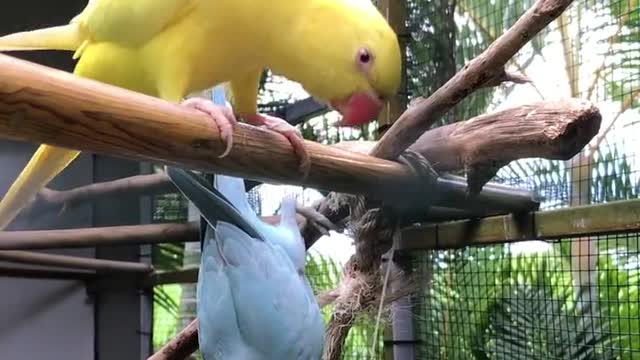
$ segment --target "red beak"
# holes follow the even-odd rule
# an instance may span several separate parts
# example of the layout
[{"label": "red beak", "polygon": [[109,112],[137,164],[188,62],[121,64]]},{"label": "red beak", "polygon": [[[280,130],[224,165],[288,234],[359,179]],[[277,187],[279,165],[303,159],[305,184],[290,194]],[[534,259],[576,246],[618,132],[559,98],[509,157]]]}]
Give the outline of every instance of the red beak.
[{"label": "red beak", "polygon": [[331,101],[331,106],[343,115],[343,119],[336,125],[344,127],[356,127],[370,122],[378,116],[384,104],[382,100],[374,93],[355,93],[352,96],[345,100],[337,100]]}]

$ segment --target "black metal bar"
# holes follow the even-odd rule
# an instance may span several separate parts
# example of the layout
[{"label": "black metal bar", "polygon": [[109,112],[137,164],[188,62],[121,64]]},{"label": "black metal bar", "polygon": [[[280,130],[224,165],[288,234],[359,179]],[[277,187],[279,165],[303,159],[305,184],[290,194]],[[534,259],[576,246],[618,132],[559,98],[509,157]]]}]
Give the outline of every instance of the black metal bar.
[{"label": "black metal bar", "polygon": [[437,192],[439,196],[435,204],[437,206],[460,209],[476,213],[483,213],[486,215],[494,215],[510,213],[518,213],[538,210],[540,205],[540,199],[532,191],[514,188],[499,184],[489,183],[485,186],[481,192],[473,196],[468,193],[468,189],[465,178],[451,175],[440,176],[437,182]]}]

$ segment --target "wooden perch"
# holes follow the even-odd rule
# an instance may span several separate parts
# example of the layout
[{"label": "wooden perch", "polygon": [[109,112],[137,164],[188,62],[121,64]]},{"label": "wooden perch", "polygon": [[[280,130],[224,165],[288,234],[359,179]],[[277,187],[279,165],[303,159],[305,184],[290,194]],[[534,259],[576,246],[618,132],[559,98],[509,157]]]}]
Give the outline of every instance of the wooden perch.
[{"label": "wooden perch", "polygon": [[[467,184],[471,193],[478,192],[490,180],[501,167],[514,160],[531,157],[537,157],[551,159],[568,160],[581,151],[598,132],[601,124],[601,113],[591,102],[577,99],[566,99],[557,101],[539,102],[528,105],[510,108],[430,130],[422,135],[410,148],[424,156],[438,172],[464,170],[467,174]],[[445,197],[449,206],[466,203],[466,211],[432,208],[424,215],[431,220],[442,220],[448,216],[449,220],[500,214],[483,205],[482,192],[471,201],[466,196],[460,197],[456,191],[445,193],[450,186],[440,185],[440,196]],[[347,141],[333,146],[357,152],[368,153],[378,144],[372,141]],[[338,222],[347,216],[347,209],[331,209],[324,203],[320,208],[320,212],[334,222]],[[315,241],[322,235],[313,228],[306,227],[303,234],[308,247],[312,246]],[[447,177],[442,177],[438,183],[442,184],[446,182]],[[491,184],[490,189],[498,185]]]},{"label": "wooden perch", "polygon": [[[176,223],[118,226],[75,229],[24,231],[6,231],[0,232],[0,250],[26,250],[72,248],[78,248],[102,246],[133,245],[148,244],[171,243],[200,242],[199,222],[191,222],[189,223]],[[279,216],[263,216],[262,220],[271,224],[277,224],[280,220]],[[301,228],[305,226],[307,221],[302,215],[297,215],[298,224]]]},{"label": "wooden perch", "polygon": [[306,142],[313,163],[308,177],[305,182],[298,170],[298,161],[289,142],[281,134],[244,124],[237,126],[234,133],[234,146],[230,154],[222,159],[218,158],[225,146],[218,130],[205,115],[193,110],[155,98],[87,79],[5,55],[0,55],[0,137],[37,143],[42,143],[143,161],[147,161],[236,176],[256,180],[307,186],[319,189],[378,196],[390,187],[404,187],[413,180],[410,171],[398,163],[377,159],[361,154],[344,151],[313,142]]},{"label": "wooden perch", "polygon": [[199,222],[178,224],[158,224],[123,226],[104,227],[77,229],[26,231],[12,231],[0,232],[0,250],[16,250],[93,247],[98,246],[143,244],[195,242],[199,241]]},{"label": "wooden perch", "polygon": [[[37,194],[35,201],[21,212],[16,220],[33,219],[44,214],[55,212],[62,213],[78,206],[88,203],[108,198],[119,197],[153,196],[179,192],[165,173],[138,175],[105,182],[100,182],[82,186],[68,190],[56,190],[45,188]],[[244,180],[248,191],[260,183],[250,180]]]},{"label": "wooden perch", "polygon": [[23,251],[0,251],[0,261],[24,264],[61,267],[66,268],[73,268],[89,270],[94,270],[100,272],[139,272],[148,273],[153,271],[153,267],[148,264],[131,262],[97,259],[63,255],[46,254],[42,253]]},{"label": "wooden perch", "polygon": [[162,194],[178,191],[168,177],[164,174],[151,174],[134,176],[107,182],[103,182],[91,184],[64,191],[59,191],[46,188],[40,191],[34,202],[29,208],[21,217],[35,217],[45,212],[67,210],[86,203],[92,201],[108,198],[128,196],[138,196]]}]

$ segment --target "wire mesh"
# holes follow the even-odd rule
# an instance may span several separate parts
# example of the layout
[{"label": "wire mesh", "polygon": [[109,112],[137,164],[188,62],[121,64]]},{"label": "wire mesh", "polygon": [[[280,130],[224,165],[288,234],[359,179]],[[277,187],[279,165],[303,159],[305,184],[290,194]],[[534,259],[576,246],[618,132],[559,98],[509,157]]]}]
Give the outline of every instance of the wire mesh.
[{"label": "wire mesh", "polygon": [[418,359],[634,359],[640,356],[640,317],[638,313],[638,287],[640,283],[639,250],[639,233],[627,233],[589,239],[566,239],[556,242],[531,242],[416,254],[414,266],[417,272],[431,273],[432,285],[415,299],[414,309],[419,342]]},{"label": "wire mesh", "polygon": [[[153,322],[152,337],[153,352],[158,350],[172,338],[188,323],[188,318],[193,314],[186,314],[183,302],[185,293],[181,284],[169,284],[154,287]],[[167,194],[152,196],[152,221],[156,223],[183,222],[187,220],[188,201],[178,193]],[[156,269],[163,271],[174,271],[183,267],[185,263],[185,250],[183,245],[169,244],[162,244],[153,246],[153,264]]]},{"label": "wire mesh", "polygon": [[[640,359],[640,331],[638,246],[640,239],[638,233],[629,232],[608,236],[566,239],[554,243],[535,241],[451,250],[415,253],[413,266],[419,277],[432,280],[414,298],[415,326],[419,339],[418,359]],[[585,1],[573,3],[566,13],[533,40],[508,65],[508,70],[524,73],[533,80],[532,84],[513,86],[508,84],[474,94],[441,122],[463,120],[487,112],[541,100],[575,97],[592,100],[602,113],[601,131],[584,151],[570,161],[552,161],[541,159],[525,159],[513,162],[502,169],[494,181],[532,190],[543,196],[542,209],[547,209],[638,198],[640,187],[640,100],[640,8],[637,0]],[[465,0],[456,2],[453,17],[447,2],[411,0],[409,27],[412,34],[409,49],[411,81],[409,85],[410,96],[428,95],[450,76],[453,68],[458,69],[501,34],[531,5],[533,1]],[[452,41],[452,23],[455,29]]]}]

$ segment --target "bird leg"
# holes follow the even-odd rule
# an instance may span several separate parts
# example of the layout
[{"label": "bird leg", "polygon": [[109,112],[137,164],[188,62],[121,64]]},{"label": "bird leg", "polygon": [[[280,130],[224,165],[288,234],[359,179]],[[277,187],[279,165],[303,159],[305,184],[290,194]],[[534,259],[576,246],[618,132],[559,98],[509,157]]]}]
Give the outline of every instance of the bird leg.
[{"label": "bird leg", "polygon": [[339,227],[334,224],[326,217],[317,210],[314,206],[308,207],[304,207],[296,203],[296,212],[303,216],[311,226],[312,226],[322,234],[325,235],[329,235],[329,230],[339,231]]},{"label": "bird leg", "polygon": [[288,139],[300,161],[299,170],[303,173],[303,177],[306,178],[309,172],[311,163],[310,157],[305,146],[301,132],[294,126],[282,119],[264,114],[254,114],[246,115],[241,116],[249,123],[255,126],[261,126],[279,133],[283,135]]},{"label": "bird leg", "polygon": [[205,114],[211,118],[218,128],[221,136],[226,145],[226,149],[218,158],[222,158],[228,155],[231,150],[233,143],[233,132],[234,128],[237,123],[237,120],[231,108],[224,106],[217,105],[208,99],[193,97],[182,102],[181,105],[194,109]]}]

